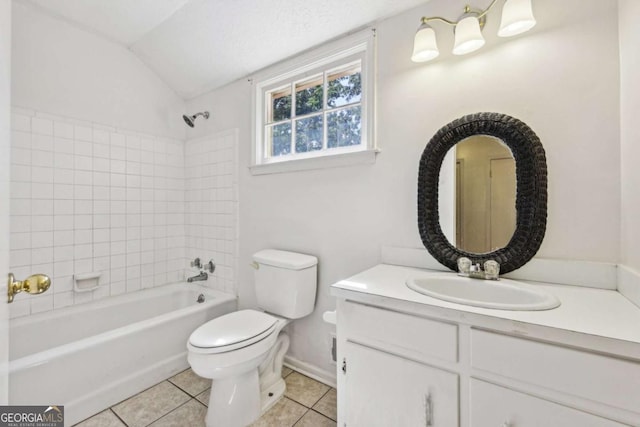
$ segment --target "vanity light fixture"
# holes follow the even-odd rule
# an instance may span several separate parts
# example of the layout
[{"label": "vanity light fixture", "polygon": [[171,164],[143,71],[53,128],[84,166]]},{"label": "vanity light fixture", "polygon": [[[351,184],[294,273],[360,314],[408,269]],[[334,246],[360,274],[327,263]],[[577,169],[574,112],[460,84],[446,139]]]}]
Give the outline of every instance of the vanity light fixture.
[{"label": "vanity light fixture", "polygon": [[[452,51],[453,55],[463,55],[479,49],[485,44],[485,40],[481,33],[486,21],[486,15],[498,1],[494,0],[485,10],[472,9],[470,5],[465,6],[463,15],[456,21],[451,21],[441,17],[421,17],[421,24],[416,33],[414,40],[414,47],[411,59],[415,62],[426,62],[436,58],[439,54],[435,31],[428,23],[432,21],[440,21],[454,27],[454,46]],[[525,32],[535,26],[536,22],[532,12],[531,0],[506,0],[502,12],[502,16],[498,36],[503,37],[510,37]]]}]

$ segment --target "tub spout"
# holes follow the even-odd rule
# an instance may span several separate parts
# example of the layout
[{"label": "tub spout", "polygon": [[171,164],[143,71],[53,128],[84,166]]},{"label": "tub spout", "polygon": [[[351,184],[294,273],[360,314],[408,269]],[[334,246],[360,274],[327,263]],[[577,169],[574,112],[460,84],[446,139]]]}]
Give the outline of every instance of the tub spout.
[{"label": "tub spout", "polygon": [[205,281],[208,279],[208,275],[206,272],[202,272],[197,275],[192,277],[189,277],[186,281],[190,283],[196,281]]}]

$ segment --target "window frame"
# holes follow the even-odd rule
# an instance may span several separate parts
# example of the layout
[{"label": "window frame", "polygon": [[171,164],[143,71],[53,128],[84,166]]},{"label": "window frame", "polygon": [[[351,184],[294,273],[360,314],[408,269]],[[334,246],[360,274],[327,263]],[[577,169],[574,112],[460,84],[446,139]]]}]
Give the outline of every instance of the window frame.
[{"label": "window frame", "polygon": [[[369,28],[320,47],[270,68],[250,79],[252,86],[252,156],[250,168],[253,174],[273,173],[347,165],[355,163],[373,163],[377,152],[375,140],[375,29]],[[323,149],[304,153],[294,153],[273,157],[265,157],[267,127],[290,121],[292,130],[292,146],[295,145],[295,120],[300,117],[309,117],[319,113],[323,118]],[[360,104],[361,111],[361,145],[327,148],[326,119],[327,113]],[[332,72],[359,62],[361,68],[362,90],[361,98],[359,102],[333,108],[327,108],[326,101],[327,76]],[[317,112],[302,116],[295,116],[295,83],[313,78],[313,76],[323,76],[323,107]],[[267,117],[271,101],[269,93],[287,87],[291,87],[292,107],[290,118],[279,122],[268,122]]]}]

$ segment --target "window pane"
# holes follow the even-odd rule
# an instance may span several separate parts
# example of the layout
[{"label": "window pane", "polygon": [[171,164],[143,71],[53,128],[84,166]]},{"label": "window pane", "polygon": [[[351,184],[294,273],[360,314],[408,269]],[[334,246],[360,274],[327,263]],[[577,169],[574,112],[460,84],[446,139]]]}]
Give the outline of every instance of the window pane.
[{"label": "window pane", "polygon": [[296,116],[298,116],[320,111],[323,105],[323,76],[317,76],[313,78],[302,82],[296,83]]},{"label": "window pane", "polygon": [[358,64],[357,66],[333,72],[328,75],[327,104],[329,108],[334,108],[353,103],[360,102],[362,97],[361,76],[361,68]]},{"label": "window pane", "polygon": [[290,119],[291,117],[291,88],[289,87],[283,89],[277,90],[269,93],[270,104],[268,113],[267,122],[275,122]]},{"label": "window pane", "polygon": [[323,149],[323,119],[322,115],[317,115],[301,119],[296,121],[296,136],[295,149],[297,153],[300,153],[319,150]]},{"label": "window pane", "polygon": [[290,154],[291,150],[291,122],[288,122],[267,127],[267,149],[268,157],[273,157]]},{"label": "window pane", "polygon": [[361,106],[357,106],[327,113],[327,147],[332,148],[359,145],[361,142]]}]

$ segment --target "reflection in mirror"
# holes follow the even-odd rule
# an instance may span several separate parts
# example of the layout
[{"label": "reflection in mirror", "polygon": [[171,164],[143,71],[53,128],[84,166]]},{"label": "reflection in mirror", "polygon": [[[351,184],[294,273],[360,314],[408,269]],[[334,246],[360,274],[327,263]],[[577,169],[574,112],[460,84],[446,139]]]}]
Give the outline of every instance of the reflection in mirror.
[{"label": "reflection in mirror", "polygon": [[484,135],[479,135],[467,138],[456,145],[455,190],[455,213],[456,247],[465,251],[475,253],[486,253],[505,247],[513,235],[516,225],[516,187],[515,162],[509,148],[496,138]]}]

